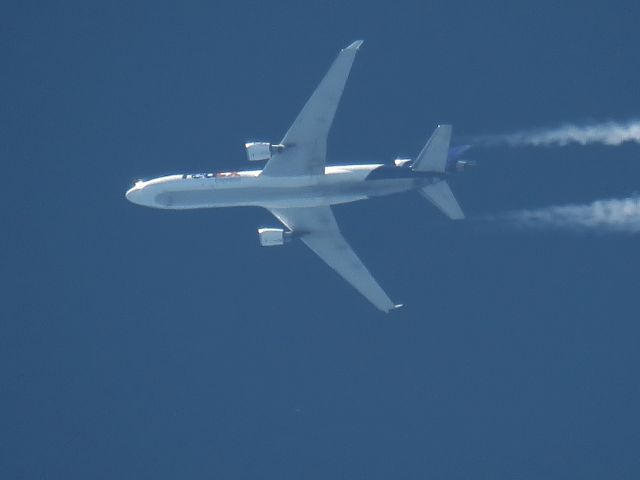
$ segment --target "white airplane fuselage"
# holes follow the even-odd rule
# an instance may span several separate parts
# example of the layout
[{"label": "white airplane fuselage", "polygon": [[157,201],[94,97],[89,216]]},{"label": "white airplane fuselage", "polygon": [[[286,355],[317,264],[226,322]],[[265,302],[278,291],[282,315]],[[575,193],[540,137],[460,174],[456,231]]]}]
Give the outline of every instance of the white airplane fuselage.
[{"label": "white airplane fuselage", "polygon": [[[324,77],[278,144],[251,141],[245,144],[248,161],[266,161],[262,170],[193,174],[179,174],[138,181],[126,193],[126,198],[133,203],[153,208],[179,210],[224,207],[263,207],[270,211],[283,228],[258,228],[259,244],[264,247],[280,246],[297,238],[377,308],[385,313],[402,306],[392,301],[351,247],[342,234],[330,206],[416,190],[450,219],[459,220],[464,218],[464,213],[445,179],[450,172],[463,171],[473,163],[459,158],[470,146],[450,147],[452,126],[448,124],[439,125],[414,160],[397,158],[392,165],[376,164],[326,166],[326,144],[330,129],[357,51],[364,42],[357,40],[341,50]],[[319,299],[325,297],[322,286],[315,284]]]},{"label": "white airplane fuselage", "polygon": [[422,174],[404,166],[370,164],[359,165],[327,166],[324,175],[281,177],[263,176],[260,170],[203,174],[182,174],[159,177],[146,181],[139,181],[125,194],[128,200],[139,205],[163,209],[193,209],[222,207],[255,206],[269,208],[288,208],[324,206],[345,203],[417,189],[440,180],[442,174]]}]

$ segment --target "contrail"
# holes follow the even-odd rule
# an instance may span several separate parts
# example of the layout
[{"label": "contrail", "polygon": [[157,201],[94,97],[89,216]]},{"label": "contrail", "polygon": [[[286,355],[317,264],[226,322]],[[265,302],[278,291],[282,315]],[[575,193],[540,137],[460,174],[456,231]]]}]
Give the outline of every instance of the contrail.
[{"label": "contrail", "polygon": [[485,218],[494,221],[506,221],[518,226],[528,228],[553,228],[607,232],[632,233],[640,233],[640,196],[636,195],[625,199],[617,199],[599,200],[589,204],[581,204],[554,206],[537,209],[514,211]]},{"label": "contrail", "polygon": [[593,144],[600,144],[616,146],[626,142],[640,143],[640,120],[635,120],[622,123],[618,122],[609,122],[594,124],[579,125],[575,124],[565,124],[555,128],[550,128],[527,130],[511,133],[473,137],[469,140],[477,145],[492,146],[506,145],[511,146],[564,146],[572,144],[586,145]]}]

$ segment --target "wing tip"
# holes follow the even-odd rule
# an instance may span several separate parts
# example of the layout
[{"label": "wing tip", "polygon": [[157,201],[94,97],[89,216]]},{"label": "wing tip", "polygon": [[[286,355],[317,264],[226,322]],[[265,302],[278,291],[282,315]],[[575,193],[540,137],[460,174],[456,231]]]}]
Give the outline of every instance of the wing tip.
[{"label": "wing tip", "polygon": [[399,303],[401,304],[396,304],[392,306],[388,309],[387,308],[386,313],[389,313],[402,308],[404,307],[404,304]]},{"label": "wing tip", "polygon": [[345,47],[344,50],[356,50],[356,51],[360,48],[364,41],[365,40],[357,40],[353,42],[352,42],[349,46]]}]

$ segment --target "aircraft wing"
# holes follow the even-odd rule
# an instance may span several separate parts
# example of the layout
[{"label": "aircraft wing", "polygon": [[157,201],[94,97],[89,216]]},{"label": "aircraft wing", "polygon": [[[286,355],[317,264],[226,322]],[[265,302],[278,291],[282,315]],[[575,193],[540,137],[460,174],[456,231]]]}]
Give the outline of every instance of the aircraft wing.
[{"label": "aircraft wing", "polygon": [[324,261],[380,310],[387,312],[399,307],[392,302],[351,248],[342,235],[330,207],[326,206],[316,207],[269,209],[274,215]]},{"label": "aircraft wing", "polygon": [[282,151],[274,153],[263,169],[262,175],[271,176],[299,176],[324,174],[327,138],[352,65],[357,51],[363,42],[359,39],[342,50],[321,82],[298,115],[280,143],[285,147]]}]

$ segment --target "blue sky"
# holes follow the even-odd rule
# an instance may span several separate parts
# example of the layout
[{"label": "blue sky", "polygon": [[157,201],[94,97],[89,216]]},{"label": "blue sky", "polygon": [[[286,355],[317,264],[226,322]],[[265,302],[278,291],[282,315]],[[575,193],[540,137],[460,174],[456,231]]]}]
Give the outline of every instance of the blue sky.
[{"label": "blue sky", "polygon": [[[341,47],[360,37],[364,39],[328,142],[331,163],[388,161],[417,153],[437,123],[451,122],[458,137],[582,121],[637,118],[639,112],[637,3],[633,2],[245,2],[9,2],[0,7],[1,92],[0,135],[4,175],[3,233],[0,238],[3,291],[0,330],[0,478],[521,478],[636,478],[640,474],[637,299],[638,237],[550,230],[527,231],[481,222],[450,223],[415,194],[336,207],[335,213],[347,238],[393,298],[408,306],[390,317],[377,312],[299,243],[280,249],[260,249],[255,230],[276,221],[259,209],[169,212],[144,209],[125,202],[124,193],[134,179],[164,174],[249,168],[242,146],[246,140],[279,140]],[[639,189],[638,145],[618,147],[486,148],[473,151],[480,169],[451,183],[470,218],[504,211],[627,196]]]}]

